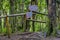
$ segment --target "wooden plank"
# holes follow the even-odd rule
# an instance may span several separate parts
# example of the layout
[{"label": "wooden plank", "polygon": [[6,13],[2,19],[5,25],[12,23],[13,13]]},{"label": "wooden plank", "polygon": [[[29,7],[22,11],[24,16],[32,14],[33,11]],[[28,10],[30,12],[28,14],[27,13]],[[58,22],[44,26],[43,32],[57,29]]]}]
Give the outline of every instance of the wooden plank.
[{"label": "wooden plank", "polygon": [[[13,14],[7,15],[7,17],[11,17],[20,16],[24,16],[25,14],[26,13],[21,13],[19,14]],[[45,14],[38,12],[33,11],[33,14],[39,14],[43,15],[48,16],[48,14]],[[0,18],[6,18],[6,15],[2,16],[0,16]],[[57,15],[57,17],[58,17],[58,16]]]},{"label": "wooden plank", "polygon": [[48,14],[44,14],[39,12],[33,11],[32,10],[33,14],[39,14],[48,16]]},{"label": "wooden plank", "polygon": [[46,23],[48,22],[42,21],[31,19],[27,19],[27,21],[32,21],[42,23]]},{"label": "wooden plank", "polygon": [[[33,14],[39,14],[47,16],[50,16],[48,14],[44,14],[39,12],[33,11],[32,10]],[[57,15],[57,17],[58,17],[58,16]]]},{"label": "wooden plank", "polygon": [[26,13],[22,13],[20,14],[16,14],[8,15],[8,17],[20,16],[24,16],[25,14]]},{"label": "wooden plank", "polygon": [[[7,17],[11,17],[20,16],[24,16],[25,14],[26,13],[21,13],[19,14],[13,14],[7,15]],[[5,18],[6,16],[5,14],[4,16],[0,16],[0,18]]]},{"label": "wooden plank", "polygon": [[6,15],[2,16],[0,16],[0,18],[6,18]]}]

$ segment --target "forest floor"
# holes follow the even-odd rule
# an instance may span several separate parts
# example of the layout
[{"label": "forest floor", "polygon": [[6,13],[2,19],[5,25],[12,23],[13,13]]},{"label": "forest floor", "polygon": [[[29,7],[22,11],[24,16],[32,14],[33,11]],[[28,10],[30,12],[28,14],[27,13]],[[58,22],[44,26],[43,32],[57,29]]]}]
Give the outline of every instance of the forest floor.
[{"label": "forest floor", "polygon": [[60,40],[60,38],[51,36],[44,38],[45,37],[40,37],[38,33],[36,36],[36,33],[28,33],[16,34],[17,33],[10,35],[10,38],[7,37],[9,36],[0,36],[0,40]]}]

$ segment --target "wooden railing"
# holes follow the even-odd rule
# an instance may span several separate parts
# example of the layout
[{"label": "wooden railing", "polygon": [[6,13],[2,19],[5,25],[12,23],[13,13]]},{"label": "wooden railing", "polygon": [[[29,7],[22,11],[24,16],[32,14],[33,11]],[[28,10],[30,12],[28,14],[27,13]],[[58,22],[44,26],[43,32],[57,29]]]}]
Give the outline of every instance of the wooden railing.
[{"label": "wooden railing", "polygon": [[[46,16],[50,16],[47,14],[45,14],[38,12],[33,11],[33,15],[32,18],[34,19],[26,19],[26,14],[24,13],[16,14],[12,14],[8,15],[0,16],[0,20],[2,18],[6,18],[6,27],[8,31],[7,30],[8,34],[8,37],[10,37],[10,29],[9,22],[8,18],[10,17],[21,16],[22,16],[23,24],[21,24],[25,27],[24,28],[26,32],[26,28],[27,26],[26,25],[31,25],[29,23],[29,22],[27,23],[29,24],[25,23],[27,22],[25,21],[32,21],[33,22],[32,26],[33,24],[33,31],[35,31],[34,26],[34,22],[44,23],[48,23],[45,21],[35,20],[35,18],[34,18],[36,14],[45,15]],[[57,17],[58,17],[58,16],[57,15]]]}]

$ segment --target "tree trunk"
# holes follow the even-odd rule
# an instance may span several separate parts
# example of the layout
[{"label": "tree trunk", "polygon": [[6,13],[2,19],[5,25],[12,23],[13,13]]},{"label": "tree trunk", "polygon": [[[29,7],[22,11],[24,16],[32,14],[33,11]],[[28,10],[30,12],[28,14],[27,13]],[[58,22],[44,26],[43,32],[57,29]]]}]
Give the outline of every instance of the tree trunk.
[{"label": "tree trunk", "polygon": [[[55,31],[56,31],[57,24],[56,23],[56,0],[48,0],[48,13],[49,17],[48,15],[50,21],[49,24],[49,29],[50,33],[48,34],[50,34]],[[54,30],[54,31],[53,32],[53,30]]]}]

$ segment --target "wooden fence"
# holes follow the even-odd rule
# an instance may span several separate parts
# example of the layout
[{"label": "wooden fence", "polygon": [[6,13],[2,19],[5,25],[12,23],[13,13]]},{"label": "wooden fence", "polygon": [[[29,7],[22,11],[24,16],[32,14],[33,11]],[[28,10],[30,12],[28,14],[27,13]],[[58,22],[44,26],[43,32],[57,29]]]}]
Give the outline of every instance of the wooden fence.
[{"label": "wooden fence", "polygon": [[[34,27],[35,29],[34,24],[34,22],[44,23],[47,23],[47,21],[45,21],[35,20],[35,18],[34,18],[36,14],[44,15],[48,17],[50,15],[46,14],[45,14],[38,12],[33,11],[33,15],[32,18],[34,19],[26,19],[26,14],[25,13],[15,14],[8,15],[0,16],[0,20],[2,18],[6,18],[6,27],[8,31],[7,30],[8,34],[8,37],[10,37],[10,29],[9,22],[8,18],[10,17],[21,16],[22,16],[23,22],[22,26],[23,24],[25,32],[26,30],[27,25],[31,25],[29,23],[29,21],[32,21],[33,22],[32,27],[33,25],[33,33],[35,31]],[[28,24],[27,23],[28,20]],[[57,17],[58,17],[58,16],[57,15]]]}]

